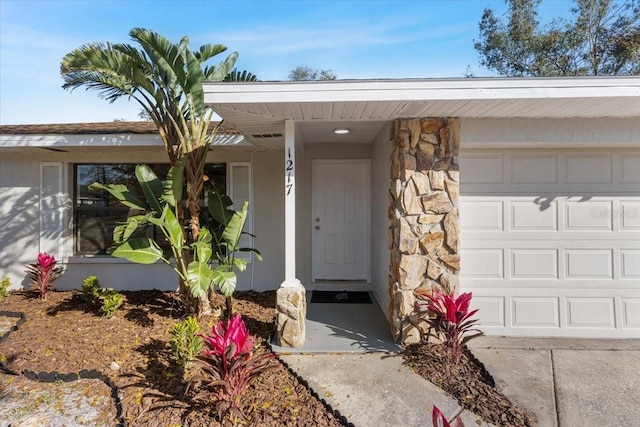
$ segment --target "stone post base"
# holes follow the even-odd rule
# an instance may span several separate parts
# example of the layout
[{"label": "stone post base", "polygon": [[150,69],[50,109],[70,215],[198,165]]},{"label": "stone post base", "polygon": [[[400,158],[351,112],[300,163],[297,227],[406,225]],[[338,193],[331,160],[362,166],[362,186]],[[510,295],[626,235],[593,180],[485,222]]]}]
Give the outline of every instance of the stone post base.
[{"label": "stone post base", "polygon": [[277,296],[276,305],[277,309],[276,328],[276,345],[283,347],[289,347],[298,348],[302,347],[305,341],[306,296],[305,289],[302,285],[292,287],[280,287],[277,291]]}]

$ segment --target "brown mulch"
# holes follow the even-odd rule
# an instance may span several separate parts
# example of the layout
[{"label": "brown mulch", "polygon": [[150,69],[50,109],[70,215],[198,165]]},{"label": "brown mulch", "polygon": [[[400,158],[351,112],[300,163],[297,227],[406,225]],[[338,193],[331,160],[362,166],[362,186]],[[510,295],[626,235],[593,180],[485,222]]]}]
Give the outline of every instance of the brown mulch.
[{"label": "brown mulch", "polygon": [[466,409],[475,413],[485,421],[500,426],[520,426],[527,427],[536,425],[536,418],[519,407],[496,389],[494,380],[481,363],[473,355],[469,350],[465,348],[458,363],[443,363],[448,358],[442,345],[430,343],[409,345],[405,350],[404,355],[406,362],[414,371],[438,386],[456,399]]},{"label": "brown mulch", "polygon": [[[192,401],[186,390],[183,369],[174,362],[169,345],[169,329],[185,316],[173,293],[156,291],[121,292],[127,298],[124,306],[111,320],[100,317],[82,300],[80,292],[49,292],[46,302],[29,292],[13,292],[0,301],[0,311],[23,312],[27,321],[0,344],[0,360],[13,371],[76,373],[82,370],[95,370],[106,375],[117,388],[121,396],[122,416],[129,426],[190,426],[194,427],[220,425],[212,404]],[[271,426],[338,426],[343,425],[305,386],[275,358],[275,369],[264,373],[250,388],[243,398],[241,410],[249,420],[248,425]],[[257,354],[270,351],[266,343],[273,330],[275,315],[275,292],[237,292],[234,309],[241,314],[250,332],[258,336],[255,349]],[[201,324],[204,331],[209,331],[212,320],[202,319]],[[116,372],[109,367],[114,361],[121,367]]]},{"label": "brown mulch", "polygon": [[[121,416],[129,426],[204,426],[221,425],[212,405],[194,401],[187,392],[183,369],[174,362],[168,342],[170,328],[185,316],[173,293],[156,291],[122,292],[126,299],[124,307],[111,319],[102,318],[82,300],[80,291],[49,292],[46,302],[31,292],[13,292],[0,301],[0,311],[23,312],[27,321],[0,344],[0,361],[13,371],[76,373],[82,370],[95,370],[107,376],[118,389],[122,406]],[[495,389],[492,378],[467,349],[458,365],[448,364],[441,346],[431,344],[409,345],[404,355],[412,369],[456,398],[465,408],[478,414],[487,422],[502,426],[533,426],[536,419],[518,407]],[[275,369],[264,373],[244,396],[241,409],[248,419],[247,425],[267,426],[339,426],[343,424],[283,365],[274,358]],[[237,292],[234,299],[236,311],[241,314],[250,332],[258,336],[254,349],[258,354],[270,351],[267,341],[273,331],[275,318],[275,292]],[[10,329],[17,319],[4,317],[0,335]],[[202,330],[209,332],[213,319],[201,319]],[[121,367],[116,372],[109,367],[114,361]],[[216,302],[222,305],[224,300],[220,296]]]}]

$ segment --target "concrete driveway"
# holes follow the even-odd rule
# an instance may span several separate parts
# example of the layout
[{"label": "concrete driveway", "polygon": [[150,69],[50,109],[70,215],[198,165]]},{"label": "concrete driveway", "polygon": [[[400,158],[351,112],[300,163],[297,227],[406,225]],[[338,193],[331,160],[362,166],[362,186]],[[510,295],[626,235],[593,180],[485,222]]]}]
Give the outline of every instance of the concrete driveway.
[{"label": "concrete driveway", "polygon": [[[640,426],[640,340],[536,339],[483,337],[470,342],[471,350],[493,376],[500,391],[537,416],[539,427]],[[476,418],[474,414],[462,410],[455,401],[438,388],[403,366],[401,357],[392,354],[374,353],[328,353],[282,355],[282,359],[315,390],[317,394],[355,426],[430,426],[430,406],[436,404],[450,418],[459,414],[467,426],[487,425]]]}]

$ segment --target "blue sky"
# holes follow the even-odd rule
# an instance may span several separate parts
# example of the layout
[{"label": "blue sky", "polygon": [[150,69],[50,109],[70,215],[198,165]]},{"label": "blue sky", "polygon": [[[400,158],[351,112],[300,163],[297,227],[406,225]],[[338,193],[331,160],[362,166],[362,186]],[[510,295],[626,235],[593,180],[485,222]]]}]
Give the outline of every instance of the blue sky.
[{"label": "blue sky", "polygon": [[[112,105],[97,97],[97,93],[78,89],[73,92],[62,90],[59,69],[60,58],[85,43],[98,41],[129,42],[128,31],[134,27],[150,28],[176,42],[187,34],[194,49],[205,43],[220,43],[241,54],[236,67],[253,72],[262,80],[286,80],[290,70],[299,65],[332,70],[340,78],[462,77],[468,65],[478,77],[493,74],[479,67],[472,41],[478,36],[478,22],[486,6],[501,14],[505,9],[503,0],[325,1],[274,1],[118,0],[114,1],[0,0],[0,124],[57,123],[126,120],[137,120],[138,105],[121,99]],[[541,11],[541,18],[565,14],[572,4],[567,0],[546,0]]]}]

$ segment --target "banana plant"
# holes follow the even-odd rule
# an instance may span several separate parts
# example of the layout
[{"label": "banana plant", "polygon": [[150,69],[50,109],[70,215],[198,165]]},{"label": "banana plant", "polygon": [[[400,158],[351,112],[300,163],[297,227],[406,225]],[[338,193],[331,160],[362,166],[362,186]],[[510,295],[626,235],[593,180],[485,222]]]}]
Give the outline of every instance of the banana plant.
[{"label": "banana plant", "polygon": [[[125,259],[135,263],[150,264],[161,261],[168,265],[177,273],[181,285],[188,286],[194,299],[208,293],[212,286],[225,284],[225,269],[219,266],[213,269],[211,263],[213,253],[212,246],[212,236],[208,229],[202,228],[196,240],[189,245],[179,219],[180,212],[179,205],[182,199],[185,159],[181,158],[169,171],[166,179],[163,183],[147,165],[137,165],[135,171],[136,178],[144,195],[144,200],[140,200],[133,191],[121,184],[109,184],[93,183],[89,189],[107,191],[122,204],[140,212],[127,218],[126,222],[115,226],[113,234],[114,245],[110,251],[112,256]],[[137,237],[136,232],[151,226],[156,226],[168,243],[171,251],[165,254],[157,242],[147,237]]]},{"label": "banana plant", "polygon": [[214,274],[214,281],[226,298],[226,314],[230,317],[233,313],[232,296],[238,280],[233,268],[243,272],[246,268],[246,260],[235,256],[239,252],[249,252],[254,254],[259,261],[263,259],[258,249],[239,246],[242,235],[247,233],[243,232],[248,214],[248,202],[243,202],[240,211],[232,210],[233,202],[219,187],[215,186],[207,195],[208,215],[203,216],[203,222],[211,229],[213,258],[217,261],[218,265]]}]

